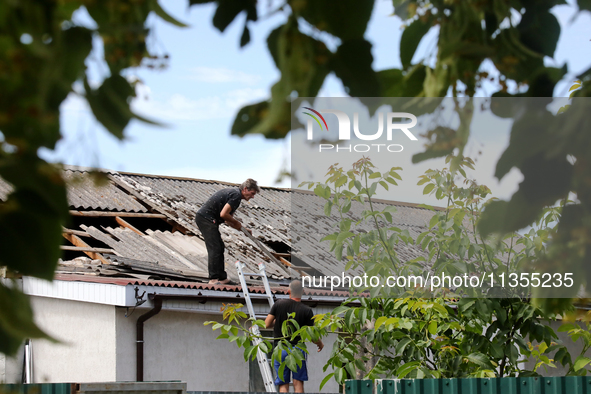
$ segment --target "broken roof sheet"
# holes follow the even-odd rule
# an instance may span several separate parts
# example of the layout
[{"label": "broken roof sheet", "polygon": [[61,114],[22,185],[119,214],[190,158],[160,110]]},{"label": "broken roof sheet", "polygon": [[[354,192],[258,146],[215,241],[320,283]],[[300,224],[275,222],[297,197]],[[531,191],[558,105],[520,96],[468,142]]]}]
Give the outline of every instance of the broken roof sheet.
[{"label": "broken roof sheet", "polygon": [[[78,223],[83,223],[77,231],[90,238],[111,249],[113,254],[103,254],[104,260],[97,259],[77,244],[79,252],[88,254],[91,258],[72,262],[63,261],[60,265],[63,272],[76,272],[97,275],[180,278],[207,280],[207,255],[202,236],[194,221],[195,213],[213,193],[221,189],[238,185],[212,181],[116,172],[111,171],[108,175],[110,182],[104,187],[98,187],[89,179],[87,170],[69,168],[64,170],[64,178],[68,180],[82,176],[82,181],[69,183],[68,195],[71,207],[81,210],[115,213],[158,213],[166,216],[165,224],[160,218],[142,219],[157,221],[148,223],[139,233],[124,226],[98,224],[87,217],[78,217]],[[325,242],[318,240],[334,231],[335,219],[324,215],[324,200],[308,192],[294,192],[283,189],[263,187],[262,192],[249,202],[243,201],[236,213],[237,217],[270,252],[292,254],[301,259],[292,261],[299,271],[315,275],[339,275],[343,273],[345,260],[337,261]],[[273,279],[284,280],[301,275],[287,267],[289,262],[278,263],[270,259],[245,235],[227,226],[220,226],[226,248],[226,270],[232,280],[237,281],[234,261],[246,263],[248,271],[257,272],[257,263],[265,262],[268,275]],[[423,231],[434,212],[411,204],[376,201],[373,208],[380,210],[392,204],[398,209],[392,214],[394,226],[407,231],[414,238]],[[397,251],[401,261],[407,261],[426,254],[414,245],[400,245]],[[365,207],[354,203],[347,217],[358,219]],[[0,197],[4,198],[11,186],[0,180]],[[359,269],[347,273],[361,273]]]}]

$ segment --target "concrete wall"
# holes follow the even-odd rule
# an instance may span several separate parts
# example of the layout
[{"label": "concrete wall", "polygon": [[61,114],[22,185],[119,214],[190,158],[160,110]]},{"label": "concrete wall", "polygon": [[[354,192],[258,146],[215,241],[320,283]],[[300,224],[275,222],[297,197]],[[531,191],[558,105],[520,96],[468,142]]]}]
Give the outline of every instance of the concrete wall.
[{"label": "concrete wall", "polygon": [[106,305],[41,297],[31,297],[31,302],[34,310],[36,323],[47,333],[61,342],[57,343],[38,339],[33,340],[33,355],[34,369],[33,374],[35,383],[54,382],[81,382],[114,381],[116,377],[115,370],[115,307]]},{"label": "concrete wall", "polygon": [[[249,391],[249,364],[244,361],[242,350],[225,340],[215,340],[220,331],[214,333],[209,326],[203,326],[204,322],[211,320],[220,321],[222,316],[170,311],[162,311],[144,323],[144,380],[181,380],[187,382],[187,391]],[[117,372],[116,376],[118,381],[130,381],[136,379],[135,339],[136,319],[147,310],[137,310],[130,318],[125,318],[125,308],[117,308],[116,316],[117,326]],[[330,338],[325,343],[325,349],[320,353],[314,352],[309,358],[309,369],[310,380],[306,385],[307,391],[317,392],[323,377],[322,368],[329,357],[335,338]],[[338,386],[333,382],[325,386],[323,392],[338,392]]]},{"label": "concrete wall", "polygon": [[0,358],[3,358],[3,361],[0,360],[0,381],[7,383],[21,383],[22,378],[23,366],[24,349],[24,345],[22,345],[14,357],[9,357],[4,355],[0,353]]},{"label": "concrete wall", "polygon": [[[33,340],[34,379],[35,383],[52,382],[136,381],[136,326],[137,318],[148,311],[144,308],[135,310],[100,304],[33,296],[31,300],[37,324],[46,332],[61,342],[57,343],[38,339]],[[209,326],[202,325],[209,320],[221,321],[221,315],[164,310],[144,323],[144,380],[179,380],[187,382],[189,391],[249,391],[249,363],[244,361],[242,349],[224,340],[215,340],[219,332],[214,333]],[[324,340],[325,349],[318,354],[315,346],[311,344],[308,365],[310,381],[306,383],[306,392],[317,392],[324,375],[322,368],[329,357],[335,337]],[[5,378],[6,383],[20,383],[22,371],[22,349],[15,359],[0,360],[0,379]],[[338,392],[338,387],[334,381],[325,385],[323,392]]]},{"label": "concrete wall", "polygon": [[[187,390],[218,391],[247,391],[249,383],[248,378],[248,368],[239,349],[226,341],[215,341],[217,334],[213,333],[210,326],[206,327],[203,324],[206,320],[220,319],[216,316],[180,312],[162,311],[144,323],[144,380],[178,380],[187,381]],[[117,341],[117,380],[136,380],[135,346],[136,318],[147,311],[136,311],[134,316],[125,319],[125,309],[118,308],[117,315],[118,336]]]}]

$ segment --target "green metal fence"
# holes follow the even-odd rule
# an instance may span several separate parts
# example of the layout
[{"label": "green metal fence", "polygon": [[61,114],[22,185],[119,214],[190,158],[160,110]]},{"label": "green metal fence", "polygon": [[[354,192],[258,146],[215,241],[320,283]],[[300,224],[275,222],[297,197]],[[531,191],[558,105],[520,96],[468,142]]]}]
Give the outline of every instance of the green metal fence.
[{"label": "green metal fence", "polygon": [[484,378],[462,379],[410,379],[378,380],[374,381],[368,380],[348,380],[345,384],[345,394],[591,394],[591,377],[532,377],[528,378]]},{"label": "green metal fence", "polygon": [[70,394],[73,392],[71,383],[52,383],[48,384],[0,384],[0,394]]},{"label": "green metal fence", "polygon": [[108,393],[119,394],[123,393],[128,394],[153,393],[162,394],[186,394],[186,382],[171,381],[169,382],[110,382],[88,383],[55,383],[33,384],[0,384],[0,394],[95,394]]}]

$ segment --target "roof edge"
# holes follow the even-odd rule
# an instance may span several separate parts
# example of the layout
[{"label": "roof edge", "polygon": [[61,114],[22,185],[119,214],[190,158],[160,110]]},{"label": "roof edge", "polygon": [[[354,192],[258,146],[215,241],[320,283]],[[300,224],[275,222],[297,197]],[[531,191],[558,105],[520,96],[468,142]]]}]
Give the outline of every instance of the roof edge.
[{"label": "roof edge", "polygon": [[[390,200],[380,199],[376,199],[372,198],[372,202],[385,204],[388,205],[392,205],[403,206],[420,209],[424,209],[428,210],[429,209],[424,207],[420,205],[429,205],[427,204],[422,204],[406,202]],[[304,194],[315,195],[314,191],[299,189],[287,189],[294,193],[300,193]],[[443,211],[447,208],[443,207],[430,205],[436,210],[439,211]],[[333,194],[330,195],[333,196]]]}]

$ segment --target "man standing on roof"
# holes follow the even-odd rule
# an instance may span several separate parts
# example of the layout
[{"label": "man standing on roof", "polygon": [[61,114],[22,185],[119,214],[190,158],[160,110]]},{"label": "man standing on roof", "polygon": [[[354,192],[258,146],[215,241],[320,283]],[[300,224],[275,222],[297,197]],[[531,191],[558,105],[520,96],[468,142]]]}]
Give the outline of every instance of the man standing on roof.
[{"label": "man standing on roof", "polygon": [[[311,308],[301,303],[301,299],[303,292],[302,284],[300,280],[294,280],[290,283],[288,291],[291,298],[278,300],[272,307],[265,321],[266,328],[274,328],[274,338],[282,338],[282,325],[287,320],[290,313],[295,313],[294,320],[298,323],[300,327],[314,325],[313,316],[313,312]],[[280,362],[276,359],[274,363],[276,375],[275,384],[279,386],[279,392],[289,392],[290,375],[293,374],[293,383],[295,393],[304,393],[304,382],[308,380],[306,360],[306,353],[297,346],[300,341],[299,336],[289,342],[295,347],[296,351],[300,351],[304,354],[304,359],[301,366],[295,371],[291,371],[286,365],[282,378],[279,377],[279,372]],[[319,339],[316,343],[319,353],[323,348],[325,344]],[[284,361],[288,354],[286,350],[282,351],[281,361]],[[279,343],[277,339],[273,342],[275,347]]]},{"label": "man standing on roof", "polygon": [[216,284],[226,284],[230,282],[225,271],[224,258],[224,254],[225,246],[219,230],[219,225],[224,222],[235,229],[240,231],[242,228],[242,223],[234,218],[233,214],[240,204],[242,199],[248,201],[261,191],[255,180],[249,178],[238,188],[229,188],[223,189],[213,194],[202,206],[198,211],[195,218],[196,223],[204,238],[208,254],[209,283]]}]

